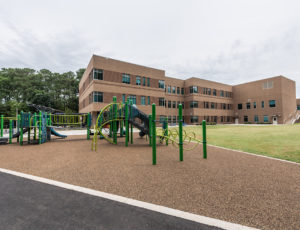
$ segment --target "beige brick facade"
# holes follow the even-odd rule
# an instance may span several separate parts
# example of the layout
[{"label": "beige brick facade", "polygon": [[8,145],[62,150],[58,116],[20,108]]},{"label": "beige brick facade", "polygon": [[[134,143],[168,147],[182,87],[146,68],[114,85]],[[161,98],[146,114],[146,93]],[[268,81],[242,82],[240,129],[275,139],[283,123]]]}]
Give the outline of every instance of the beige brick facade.
[{"label": "beige brick facade", "polygon": [[[85,113],[90,111],[93,116],[93,122],[95,122],[97,115],[101,108],[111,102],[113,96],[117,96],[117,101],[121,101],[131,95],[136,96],[136,103],[139,109],[148,114],[151,114],[151,103],[157,104],[157,119],[163,116],[167,116],[172,123],[178,122],[178,104],[182,103],[184,106],[183,114],[185,123],[191,124],[194,123],[198,124],[204,119],[210,122],[223,123],[261,123],[265,122],[272,123],[287,123],[296,111],[297,107],[300,103],[300,99],[296,100],[295,82],[282,76],[275,77],[233,86],[229,85],[193,77],[186,80],[182,80],[165,76],[165,71],[120,61],[93,55],[93,56],[79,84],[79,112]],[[103,96],[100,102],[94,102],[93,92],[101,92]],[[102,71],[102,80],[93,79],[94,69]],[[130,76],[130,83],[122,83],[122,77],[124,73]],[[165,88],[159,88],[159,81],[164,81]],[[159,99],[164,102],[164,104],[159,105]],[[140,78],[140,84],[137,84],[137,78]],[[263,102],[264,108],[261,107]],[[142,99],[144,103],[142,106]]]}]

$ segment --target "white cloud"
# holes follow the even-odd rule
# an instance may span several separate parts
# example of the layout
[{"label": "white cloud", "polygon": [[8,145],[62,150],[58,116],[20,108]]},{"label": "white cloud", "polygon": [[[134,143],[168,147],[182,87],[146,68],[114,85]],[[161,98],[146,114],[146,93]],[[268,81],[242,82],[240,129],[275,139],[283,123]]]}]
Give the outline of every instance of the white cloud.
[{"label": "white cloud", "polygon": [[60,72],[79,69],[86,66],[93,53],[135,63],[166,70],[167,75],[182,78],[194,76],[234,84],[277,75],[283,75],[297,81],[297,93],[300,98],[300,16],[298,12],[300,1],[274,0],[230,0],[224,1],[212,0],[160,1],[156,0],[148,1],[135,0],[121,1],[114,0],[110,1],[51,0],[45,1],[32,0],[22,1],[12,0],[8,1],[0,0],[0,67],[28,67],[36,69],[45,68]]}]

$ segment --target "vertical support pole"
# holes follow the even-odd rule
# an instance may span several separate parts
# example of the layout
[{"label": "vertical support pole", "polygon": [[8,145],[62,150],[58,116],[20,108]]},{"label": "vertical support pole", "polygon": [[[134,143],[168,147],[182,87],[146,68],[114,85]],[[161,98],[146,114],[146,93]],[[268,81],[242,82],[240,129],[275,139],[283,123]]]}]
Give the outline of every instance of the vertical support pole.
[{"label": "vertical support pole", "polygon": [[166,146],[168,146],[168,119],[169,118],[165,117],[165,127],[164,134],[166,142]]},{"label": "vertical support pole", "polygon": [[113,140],[114,144],[117,144],[117,115],[118,111],[117,104],[116,105],[117,101],[117,97],[115,96],[113,96],[113,103],[114,101],[113,108]]},{"label": "vertical support pole", "polygon": [[[18,120],[17,128],[17,132],[20,133],[21,119],[21,117],[19,113],[17,119],[18,117],[17,121]],[[17,142],[19,143],[20,137],[19,135],[17,138]]]},{"label": "vertical support pole", "polygon": [[20,141],[19,142],[21,147],[23,144],[23,118],[24,120],[23,115],[23,111],[21,111],[21,117],[20,122],[21,120],[20,125]]},{"label": "vertical support pole", "polygon": [[33,118],[34,124],[33,123],[34,127],[34,140],[36,140],[36,135],[37,131],[36,133],[37,129],[37,115],[38,114],[34,113],[34,120]]},{"label": "vertical support pole", "polygon": [[155,104],[152,104],[152,164],[155,165],[156,165],[156,111]]},{"label": "vertical support pole", "polygon": [[29,126],[27,134],[28,134],[28,144],[30,144],[30,136],[31,124],[32,126],[31,121],[31,115],[29,111]]},{"label": "vertical support pole", "polygon": [[13,130],[12,123],[14,121],[10,120],[9,121],[9,144],[13,143],[12,142],[12,138],[13,132],[12,128]]},{"label": "vertical support pole", "polygon": [[4,123],[4,115],[1,115],[1,137],[3,137],[3,133]]},{"label": "vertical support pole", "polygon": [[148,133],[149,139],[149,145],[152,146],[152,116],[153,115],[149,114],[149,135]]},{"label": "vertical support pole", "polygon": [[182,114],[182,104],[179,104],[179,160],[182,161],[183,161],[183,129],[182,131],[183,127]]},{"label": "vertical support pole", "polygon": [[128,102],[125,102],[125,146],[128,147],[129,135],[129,127],[128,114],[129,110],[128,112]]},{"label": "vertical support pole", "polygon": [[[133,126],[131,122],[130,127],[130,139],[132,145],[133,143]],[[132,116],[132,110],[133,102],[131,99],[130,103],[131,107],[130,105],[130,116]]]},{"label": "vertical support pole", "polygon": [[202,141],[203,145],[203,158],[206,159],[207,159],[207,145],[206,130],[206,122],[204,119],[202,122],[202,131],[203,135],[202,133],[203,139]]},{"label": "vertical support pole", "polygon": [[42,144],[42,113],[40,110],[39,115],[39,144]]},{"label": "vertical support pole", "polygon": [[90,133],[91,119],[91,115],[89,112],[87,115],[87,140],[90,140]]}]

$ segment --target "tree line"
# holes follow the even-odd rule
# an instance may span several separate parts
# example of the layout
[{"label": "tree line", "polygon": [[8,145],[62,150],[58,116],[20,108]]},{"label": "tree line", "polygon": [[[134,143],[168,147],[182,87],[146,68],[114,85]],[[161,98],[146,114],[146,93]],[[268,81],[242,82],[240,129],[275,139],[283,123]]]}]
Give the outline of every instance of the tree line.
[{"label": "tree line", "polygon": [[63,73],[56,73],[46,69],[44,69],[37,71],[33,69],[25,68],[2,68],[0,71],[0,114],[6,116],[14,116],[16,112],[21,110],[35,112],[33,108],[28,105],[31,104],[35,104],[50,107],[67,113],[78,112],[79,82],[85,70],[86,69],[80,69],[74,73],[71,71]]}]

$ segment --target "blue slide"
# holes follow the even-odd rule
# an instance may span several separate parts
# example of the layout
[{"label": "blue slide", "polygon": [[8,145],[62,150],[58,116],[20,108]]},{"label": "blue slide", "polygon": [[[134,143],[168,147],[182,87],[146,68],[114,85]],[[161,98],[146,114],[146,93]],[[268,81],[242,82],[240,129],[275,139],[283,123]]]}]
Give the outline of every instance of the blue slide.
[{"label": "blue slide", "polygon": [[52,128],[50,130],[52,135],[54,135],[62,138],[66,138],[68,136],[60,134],[57,132]]}]

